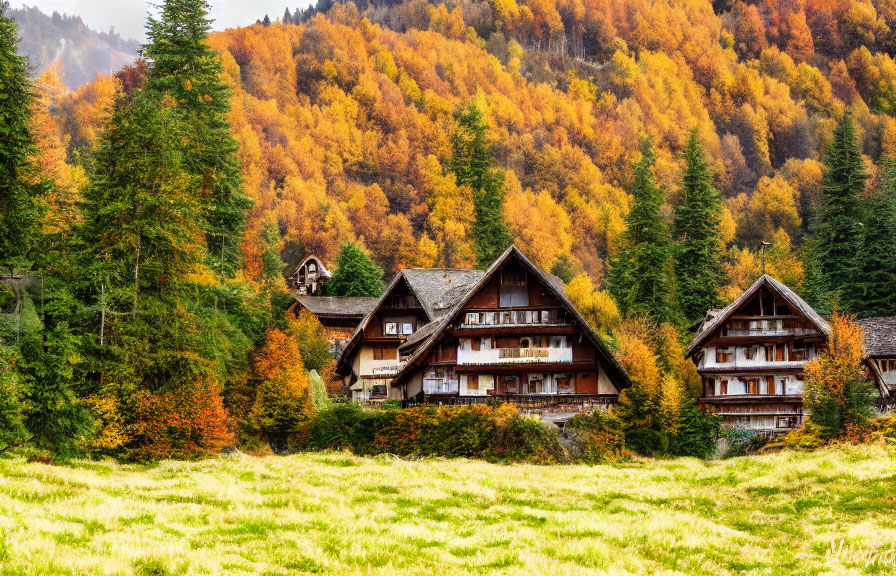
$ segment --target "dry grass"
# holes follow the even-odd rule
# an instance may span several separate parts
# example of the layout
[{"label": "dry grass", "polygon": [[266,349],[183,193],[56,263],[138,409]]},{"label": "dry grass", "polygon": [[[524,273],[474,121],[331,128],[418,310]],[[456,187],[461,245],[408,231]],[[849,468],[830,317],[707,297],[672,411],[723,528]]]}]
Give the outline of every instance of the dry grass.
[{"label": "dry grass", "polygon": [[896,451],[857,446],[808,454],[785,453],[709,463],[692,460],[640,462],[614,466],[503,466],[465,460],[408,462],[386,457],[361,458],[339,453],[262,458],[235,456],[190,463],[168,461],[151,468],[85,461],[68,468],[0,459],[0,574],[403,574],[697,574],[892,574],[896,537]]}]

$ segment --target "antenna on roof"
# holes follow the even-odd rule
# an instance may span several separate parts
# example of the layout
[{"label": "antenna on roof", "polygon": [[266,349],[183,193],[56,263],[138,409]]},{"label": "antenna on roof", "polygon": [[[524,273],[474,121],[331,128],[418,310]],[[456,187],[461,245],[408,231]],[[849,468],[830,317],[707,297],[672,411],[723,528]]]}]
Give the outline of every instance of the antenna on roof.
[{"label": "antenna on roof", "polygon": [[761,244],[761,254],[762,270],[762,274],[765,275],[766,273],[766,267],[765,252],[767,247],[771,246],[770,242],[763,241]]}]

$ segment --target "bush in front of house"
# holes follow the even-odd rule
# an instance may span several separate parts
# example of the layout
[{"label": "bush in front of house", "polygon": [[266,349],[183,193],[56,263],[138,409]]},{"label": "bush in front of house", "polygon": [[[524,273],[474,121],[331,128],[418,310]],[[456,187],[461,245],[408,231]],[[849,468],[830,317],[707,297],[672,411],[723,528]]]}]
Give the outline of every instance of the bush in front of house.
[{"label": "bush in front of house", "polygon": [[428,456],[480,458],[495,462],[524,462],[542,464],[562,462],[567,460],[557,431],[532,418],[521,415],[514,406],[506,404],[501,406],[423,407],[403,409],[366,410],[352,403],[337,404],[316,413],[307,420],[295,436],[293,446],[299,450],[322,450],[347,449],[359,455],[392,454],[404,457],[424,457]]},{"label": "bush in front of house", "polygon": [[567,448],[571,460],[587,464],[597,464],[614,461],[628,454],[625,444],[625,435],[622,422],[616,417],[604,411],[597,410],[589,413],[578,414],[566,423],[565,429],[568,441]]}]

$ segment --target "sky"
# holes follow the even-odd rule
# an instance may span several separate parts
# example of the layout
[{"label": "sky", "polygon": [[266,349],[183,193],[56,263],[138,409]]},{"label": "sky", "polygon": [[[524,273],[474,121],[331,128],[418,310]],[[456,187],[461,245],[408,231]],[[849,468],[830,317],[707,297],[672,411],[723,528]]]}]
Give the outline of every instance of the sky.
[{"label": "sky", "polygon": [[[71,15],[78,15],[91,28],[104,31],[113,26],[123,37],[141,40],[145,40],[144,27],[147,10],[150,3],[143,0],[27,0],[18,2],[14,0],[9,3],[14,6],[23,4],[37,7],[48,14],[54,11]],[[287,6],[292,10],[309,5],[311,0],[209,0],[211,7],[210,17],[215,20],[213,27],[217,30],[251,24],[269,14],[272,20],[282,15]],[[151,0],[154,5],[162,0]]]}]

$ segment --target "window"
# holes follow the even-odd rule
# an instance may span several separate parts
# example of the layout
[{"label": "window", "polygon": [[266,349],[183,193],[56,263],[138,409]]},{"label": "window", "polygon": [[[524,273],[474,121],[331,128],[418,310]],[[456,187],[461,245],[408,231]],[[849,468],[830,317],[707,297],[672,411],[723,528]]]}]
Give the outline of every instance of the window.
[{"label": "window", "polygon": [[466,324],[473,325],[480,324],[479,320],[480,314],[476,313],[467,313],[466,318]]},{"label": "window", "polygon": [[385,397],[387,394],[387,385],[373,385],[371,389],[371,397]]},{"label": "window", "polygon": [[727,395],[728,391],[728,380],[721,380],[720,385],[720,395]]},{"label": "window", "polygon": [[790,352],[790,361],[803,361],[807,360],[807,352],[805,342],[801,340],[794,340],[793,347]]},{"label": "window", "polygon": [[489,312],[485,314],[485,323],[488,325],[492,325],[496,323],[497,314],[494,312]]},{"label": "window", "polygon": [[759,382],[758,378],[746,378],[747,394],[759,394]]},{"label": "window", "polygon": [[562,338],[552,338],[551,343],[551,347],[554,348],[561,348],[563,342]]},{"label": "window", "polygon": [[543,324],[547,324],[551,323],[551,316],[550,311],[544,310],[546,311],[541,311],[541,323]]},{"label": "window", "polygon": [[790,416],[778,416],[777,419],[777,428],[792,428],[796,427],[796,417]]},{"label": "window", "polygon": [[471,342],[471,349],[474,351],[479,351],[481,348],[481,340],[478,338],[472,338],[470,342]]},{"label": "window", "polygon": [[510,312],[505,312],[501,313],[501,324],[512,324],[513,322],[513,317],[514,315]]},{"label": "window", "polygon": [[521,338],[519,342],[519,347],[522,348],[530,348],[532,347],[532,343],[530,339],[528,338]]},{"label": "window", "polygon": [[500,291],[499,298],[501,307],[529,306],[529,301],[528,290],[526,278],[526,272],[522,270],[502,270],[500,282]]},{"label": "window", "polygon": [[573,387],[572,380],[569,374],[561,373],[554,376],[557,388],[558,393],[565,394],[569,394],[574,393]]},{"label": "window", "polygon": [[467,390],[479,390],[479,375],[467,375]]},{"label": "window", "polygon": [[406,322],[401,324],[401,334],[404,335],[409,335],[413,333],[414,329],[413,323]]},{"label": "window", "polygon": [[716,363],[728,363],[731,359],[731,354],[729,348],[716,348]]},{"label": "window", "polygon": [[774,345],[765,345],[765,361],[785,361],[785,346],[782,344],[776,344]]},{"label": "window", "polygon": [[398,324],[394,322],[386,322],[384,329],[384,334],[389,335],[398,335]]},{"label": "window", "polygon": [[397,356],[397,350],[393,348],[373,348],[373,354],[374,360],[394,360]]},{"label": "window", "polygon": [[754,346],[750,346],[746,348],[745,348],[744,352],[746,360],[752,360],[755,358],[756,352],[756,347]]},{"label": "window", "polygon": [[502,383],[504,384],[505,392],[509,394],[514,394],[518,393],[519,380],[517,376],[506,375],[502,377]]}]

